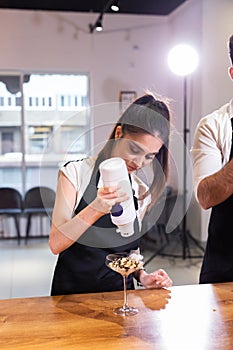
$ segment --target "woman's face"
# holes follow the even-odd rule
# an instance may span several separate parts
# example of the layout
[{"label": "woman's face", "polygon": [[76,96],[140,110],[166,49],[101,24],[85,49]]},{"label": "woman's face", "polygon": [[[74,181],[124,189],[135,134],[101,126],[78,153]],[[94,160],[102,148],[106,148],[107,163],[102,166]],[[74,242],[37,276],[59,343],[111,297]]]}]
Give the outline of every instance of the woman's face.
[{"label": "woman's face", "polygon": [[163,142],[157,137],[150,134],[126,134],[122,135],[122,127],[118,126],[115,133],[115,138],[116,142],[112,152],[112,157],[120,157],[125,160],[127,168],[129,173],[138,170],[147,165],[153,160],[160,149],[163,145]]}]

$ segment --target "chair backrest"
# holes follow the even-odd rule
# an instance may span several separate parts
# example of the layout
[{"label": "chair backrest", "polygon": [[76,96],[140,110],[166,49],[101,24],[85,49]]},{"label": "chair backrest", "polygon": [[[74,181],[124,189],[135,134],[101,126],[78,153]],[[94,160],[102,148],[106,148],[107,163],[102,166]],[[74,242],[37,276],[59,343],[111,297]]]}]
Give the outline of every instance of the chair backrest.
[{"label": "chair backrest", "polygon": [[19,191],[13,188],[6,187],[4,188],[0,188],[0,209],[22,209],[23,205],[23,200],[21,195]]},{"label": "chair backrest", "polygon": [[53,189],[43,186],[38,186],[30,189],[25,193],[24,200],[24,209],[31,208],[53,208],[55,200],[55,192]]}]

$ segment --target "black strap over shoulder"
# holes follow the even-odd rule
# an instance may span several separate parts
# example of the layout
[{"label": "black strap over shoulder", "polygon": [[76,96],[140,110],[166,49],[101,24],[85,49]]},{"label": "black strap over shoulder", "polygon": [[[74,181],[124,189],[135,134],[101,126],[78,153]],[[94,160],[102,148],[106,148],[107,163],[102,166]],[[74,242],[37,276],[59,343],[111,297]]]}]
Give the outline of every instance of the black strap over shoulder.
[{"label": "black strap over shoulder", "polygon": [[[200,275],[200,283],[216,283],[233,281],[233,259],[232,250],[233,242],[232,227],[231,229],[232,221],[233,194],[224,201],[213,207],[211,213],[208,230],[208,236],[206,248]],[[233,142],[232,141],[230,156],[230,160],[233,156]],[[233,131],[233,119],[232,117],[231,122]]]},{"label": "black strap over shoulder", "polygon": [[232,142],[231,146],[230,159],[232,159],[233,155],[233,117],[231,118],[232,132]]},{"label": "black strap over shoulder", "polygon": [[71,160],[66,162],[63,166],[66,167],[69,163],[81,161],[87,158],[83,158],[81,159]]}]

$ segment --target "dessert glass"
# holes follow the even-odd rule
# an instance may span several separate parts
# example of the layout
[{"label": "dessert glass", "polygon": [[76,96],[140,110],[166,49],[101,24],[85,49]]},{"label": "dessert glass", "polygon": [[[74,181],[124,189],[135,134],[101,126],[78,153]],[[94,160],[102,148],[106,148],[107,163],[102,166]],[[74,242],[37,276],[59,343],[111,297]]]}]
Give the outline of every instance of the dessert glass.
[{"label": "dessert glass", "polygon": [[123,278],[124,294],[124,301],[123,306],[114,309],[113,312],[117,315],[125,316],[129,316],[134,315],[138,313],[138,309],[128,305],[127,296],[127,277],[132,273],[138,270],[143,268],[143,263],[141,255],[132,253],[123,252],[119,253],[111,254],[107,255],[105,262],[107,266],[116,272],[121,274]]}]

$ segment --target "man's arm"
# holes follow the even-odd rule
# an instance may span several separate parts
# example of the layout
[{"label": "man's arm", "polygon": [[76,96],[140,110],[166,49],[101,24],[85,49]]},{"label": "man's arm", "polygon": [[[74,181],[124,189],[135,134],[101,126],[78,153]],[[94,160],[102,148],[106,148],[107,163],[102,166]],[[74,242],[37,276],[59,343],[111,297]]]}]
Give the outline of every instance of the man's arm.
[{"label": "man's arm", "polygon": [[229,112],[225,107],[221,113],[215,112],[211,115],[202,118],[196,128],[193,145],[191,149],[191,154],[193,159],[194,181],[194,189],[196,198],[200,205],[204,209],[208,209],[226,200],[233,192],[233,161],[228,161],[231,142],[229,138],[231,135],[231,122],[226,115],[224,119],[224,113]]},{"label": "man's arm", "polygon": [[200,204],[203,209],[208,209],[216,205],[221,203],[227,199],[233,192],[233,159],[220,170],[214,174],[207,177],[201,180],[197,188],[197,198]]}]

